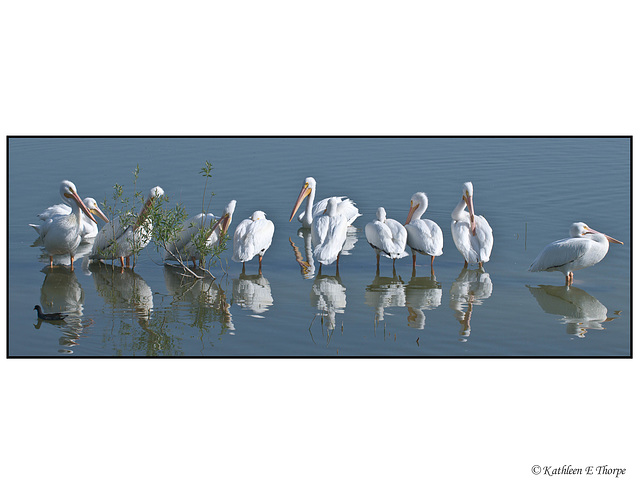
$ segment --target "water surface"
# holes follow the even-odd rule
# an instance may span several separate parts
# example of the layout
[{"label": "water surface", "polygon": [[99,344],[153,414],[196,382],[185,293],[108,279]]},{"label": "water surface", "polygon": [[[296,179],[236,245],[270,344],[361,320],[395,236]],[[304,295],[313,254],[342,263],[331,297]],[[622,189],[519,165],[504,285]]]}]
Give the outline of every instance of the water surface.
[{"label": "water surface", "polygon": [[[13,138],[9,139],[8,222],[8,351],[11,356],[626,356],[630,355],[630,144],[628,138]],[[59,201],[58,186],[62,179],[73,180],[81,196],[109,202],[116,182],[129,194],[159,185],[165,190],[170,206],[180,202],[191,215],[201,211],[205,183],[198,172],[208,159],[215,167],[206,192],[215,191],[210,208],[217,215],[232,198],[238,201],[231,230],[259,208],[275,223],[275,235],[259,276],[256,261],[247,264],[245,274],[226,252],[219,266],[214,267],[215,281],[185,279],[175,267],[165,267],[152,244],[142,252],[134,270],[77,261],[75,271],[59,266],[50,269],[41,248],[33,245],[36,234],[27,224],[37,222],[36,214]],[[350,252],[341,258],[338,275],[334,266],[303,268],[295,258],[308,259],[308,233],[287,219],[306,176],[317,179],[317,199],[342,194],[354,199],[363,215],[355,223]],[[383,205],[389,217],[405,222],[412,193],[426,191],[430,204],[425,216],[439,223],[445,236],[444,254],[436,259],[433,277],[426,257],[419,257],[416,273],[412,273],[411,256],[398,261],[394,274],[390,260],[382,258],[380,272],[376,272],[375,254],[364,238],[364,226],[375,217],[376,208]],[[528,266],[547,243],[568,236],[569,225],[579,220],[624,242],[613,246],[601,264],[575,273],[574,287],[566,290],[561,273],[527,273]],[[482,270],[463,270],[463,260],[450,238],[450,215],[461,196],[464,181],[473,181],[476,211],[491,223],[495,241],[491,259]],[[33,305],[71,314],[64,323],[38,322]],[[141,167],[135,187],[133,169]]]}]

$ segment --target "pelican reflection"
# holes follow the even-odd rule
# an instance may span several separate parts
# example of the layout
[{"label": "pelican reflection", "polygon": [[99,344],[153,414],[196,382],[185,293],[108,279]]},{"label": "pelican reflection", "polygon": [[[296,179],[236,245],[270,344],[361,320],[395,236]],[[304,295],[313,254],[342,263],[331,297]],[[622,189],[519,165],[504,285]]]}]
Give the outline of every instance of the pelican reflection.
[{"label": "pelican reflection", "polygon": [[450,308],[454,310],[454,314],[456,318],[461,325],[460,333],[461,341],[466,341],[470,335],[471,329],[471,316],[474,306],[480,306],[484,300],[490,297],[492,293],[492,283],[489,274],[482,268],[471,270],[463,268],[456,280],[453,282],[450,291]]},{"label": "pelican reflection", "polygon": [[223,334],[228,330],[234,330],[231,314],[229,310],[230,305],[227,300],[225,291],[210,278],[195,278],[186,274],[182,267],[169,265],[164,265],[164,272],[165,283],[169,294],[173,297],[172,306],[184,309],[195,318],[194,325],[201,329],[217,321],[221,324]]},{"label": "pelican reflection", "polygon": [[71,270],[69,266],[47,266],[41,270],[46,275],[41,288],[40,302],[43,312],[60,312],[68,315],[64,321],[52,321],[40,320],[34,325],[36,329],[40,328],[43,321],[49,324],[59,327],[62,333],[59,340],[60,345],[64,348],[59,352],[72,353],[68,348],[78,345],[78,340],[86,326],[90,326],[91,321],[82,321],[84,309],[84,292],[77,278],[75,271]]},{"label": "pelican reflection", "polygon": [[143,278],[130,268],[124,268],[102,263],[91,263],[89,266],[98,294],[103,297],[108,306],[116,310],[132,310],[136,315],[141,325],[146,329],[146,324],[154,307],[152,290]]},{"label": "pelican reflection", "polygon": [[428,277],[416,277],[416,271],[414,268],[411,279],[405,287],[405,293],[406,299],[405,304],[409,314],[407,318],[408,326],[417,329],[424,329],[426,318],[423,310],[433,310],[441,305],[442,293],[442,288],[440,284],[433,273]]},{"label": "pelican reflection", "polygon": [[392,277],[382,277],[378,267],[374,280],[365,288],[365,303],[369,306],[373,307],[375,311],[375,318],[376,322],[384,319],[386,308],[395,307],[404,307],[406,302],[404,283],[400,277],[396,273],[394,268]]},{"label": "pelican reflection", "polygon": [[314,277],[315,273],[315,267],[313,255],[313,248],[311,238],[311,230],[309,229],[300,228],[296,234],[304,241],[304,257],[291,238],[288,239],[293,249],[295,258],[301,268],[301,273],[304,279],[310,279]]},{"label": "pelican reflection", "polygon": [[322,275],[318,275],[314,281],[310,297],[311,306],[318,311],[316,314],[321,316],[327,323],[327,329],[335,329],[336,313],[344,313],[347,304],[346,295],[346,287],[343,285],[339,276]]},{"label": "pelican reflection", "polygon": [[544,312],[563,317],[559,320],[566,325],[566,334],[575,335],[583,339],[588,329],[601,330],[606,328],[601,324],[613,320],[617,317],[607,317],[607,308],[598,300],[583,290],[574,286],[559,286],[541,285],[537,287],[533,287],[526,285]]},{"label": "pelican reflection", "polygon": [[257,315],[267,312],[274,302],[269,281],[261,273],[253,275],[246,275],[243,267],[242,272],[237,279],[233,279],[233,295],[232,304],[236,304],[243,309],[248,310]]}]

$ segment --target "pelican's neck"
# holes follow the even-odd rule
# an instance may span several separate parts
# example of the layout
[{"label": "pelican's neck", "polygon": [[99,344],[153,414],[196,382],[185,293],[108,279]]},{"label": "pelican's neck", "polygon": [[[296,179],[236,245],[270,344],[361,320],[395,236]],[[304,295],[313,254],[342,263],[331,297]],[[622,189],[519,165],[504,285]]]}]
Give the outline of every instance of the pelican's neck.
[{"label": "pelican's neck", "polygon": [[411,221],[417,220],[421,219],[422,215],[426,212],[428,206],[421,202],[417,209],[415,210],[411,219]]},{"label": "pelican's neck", "polygon": [[313,223],[313,217],[312,213],[315,197],[315,186],[313,189],[312,187],[308,196],[304,216],[304,223],[310,225]]},{"label": "pelican's neck", "polygon": [[326,211],[326,215],[332,217],[336,216],[337,214],[337,203],[333,200],[328,202]]},{"label": "pelican's neck", "polygon": [[600,233],[596,234],[588,234],[589,238],[594,242],[598,244],[603,250],[604,248],[605,253],[608,251],[609,247],[609,242],[605,235]]},{"label": "pelican's neck", "polygon": [[457,206],[454,209],[451,215],[452,219],[456,221],[459,221],[467,219],[469,215],[468,212],[465,212],[466,204],[464,200],[465,199],[461,199]]},{"label": "pelican's neck", "polygon": [[67,203],[71,208],[71,212],[70,216],[75,217],[70,219],[77,227],[80,230],[82,226],[83,214],[78,204],[75,201],[71,200]]},{"label": "pelican's neck", "polygon": [[597,234],[588,234],[588,239],[595,243],[595,246],[592,245],[592,249],[589,250],[589,254],[594,262],[594,264],[600,261],[605,257],[608,252],[609,248],[609,242],[605,235],[599,233]]}]

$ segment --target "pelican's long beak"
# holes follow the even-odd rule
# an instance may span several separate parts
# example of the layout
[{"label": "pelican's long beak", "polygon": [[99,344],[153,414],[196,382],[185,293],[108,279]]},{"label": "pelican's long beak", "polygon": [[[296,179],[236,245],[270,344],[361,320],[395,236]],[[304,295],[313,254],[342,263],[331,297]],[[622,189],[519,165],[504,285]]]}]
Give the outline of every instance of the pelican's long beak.
[{"label": "pelican's long beak", "polygon": [[135,231],[143,223],[152,207],[153,202],[161,196],[159,195],[149,196],[143,207],[133,228]]},{"label": "pelican's long beak", "polygon": [[413,216],[413,215],[419,206],[419,202],[414,205],[412,201],[411,203],[410,210],[407,218],[405,222],[405,225],[407,225],[411,220]]},{"label": "pelican's long beak", "polygon": [[219,245],[222,241],[223,236],[227,233],[228,227],[229,229],[231,219],[229,214],[227,212],[222,218],[217,221],[213,228],[214,232],[218,225],[221,225],[220,230],[219,241]]},{"label": "pelican's long beak", "polygon": [[623,242],[615,239],[605,234],[604,234],[607,239],[610,243],[623,244]]},{"label": "pelican's long beak", "polygon": [[463,195],[463,199],[467,205],[469,211],[470,217],[470,226],[472,234],[474,237],[476,234],[476,225],[474,211],[472,196],[467,193]]},{"label": "pelican's long beak", "polygon": [[95,208],[90,209],[90,211],[98,216],[107,223],[109,223],[109,220],[107,216],[102,212],[100,208],[96,206]]},{"label": "pelican's long beak", "polygon": [[305,184],[302,189],[298,197],[294,207],[289,221],[291,221],[293,218],[298,209],[305,198],[307,196],[311,193],[311,189],[308,184]]},{"label": "pelican's long beak", "polygon": [[585,232],[585,233],[600,234],[604,235],[605,237],[610,243],[622,244],[624,243],[611,237],[588,227],[587,228]]},{"label": "pelican's long beak", "polygon": [[90,218],[93,222],[97,224],[97,221],[81,199],[80,198],[76,191],[72,190],[71,189],[71,194],[69,194],[65,193],[65,196],[74,200],[78,205],[82,212],[86,214],[88,218]]}]

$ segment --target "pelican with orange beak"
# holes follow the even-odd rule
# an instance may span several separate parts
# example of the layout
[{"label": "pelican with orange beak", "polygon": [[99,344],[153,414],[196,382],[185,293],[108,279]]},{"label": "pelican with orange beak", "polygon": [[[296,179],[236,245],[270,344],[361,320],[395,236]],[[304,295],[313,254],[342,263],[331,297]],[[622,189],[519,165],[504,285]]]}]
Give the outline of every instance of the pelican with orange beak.
[{"label": "pelican with orange beak", "polygon": [[[68,215],[71,211],[71,207],[66,204],[60,203],[49,207],[39,214],[37,216],[43,223],[52,218],[59,215]],[[84,241],[95,237],[99,231],[97,224],[92,221],[87,217],[83,215],[83,223],[81,235],[83,240]],[[83,200],[84,205],[88,208],[91,213],[108,223],[109,220],[99,207],[97,202],[94,198],[88,197]],[[40,231],[41,225],[29,224],[40,235]]]},{"label": "pelican with orange beak", "polygon": [[451,214],[452,218],[451,229],[453,240],[458,250],[463,256],[465,260],[465,268],[470,263],[477,263],[481,269],[483,264],[489,261],[493,245],[493,237],[492,230],[486,219],[482,216],[475,214],[473,199],[473,186],[471,182],[464,182],[462,189],[462,198]]},{"label": "pelican with orange beak", "polygon": [[72,209],[68,214],[62,214],[54,216],[46,221],[39,228],[40,235],[45,248],[49,254],[50,262],[50,266],[53,267],[53,255],[69,255],[71,270],[73,269],[74,256],[82,240],[83,222],[83,214],[93,222],[97,223],[91,212],[79,197],[77,190],[74,184],[67,180],[63,180],[60,185],[60,195],[64,203]]},{"label": "pelican with orange beak", "polygon": [[162,187],[156,186],[151,189],[141,210],[137,216],[133,213],[126,214],[120,218],[115,218],[108,224],[104,225],[97,235],[89,258],[93,260],[112,259],[110,260],[120,259],[121,267],[125,266],[124,261],[126,257],[126,267],[130,266],[130,257],[138,252],[150,242],[153,225],[148,217],[153,207],[154,202],[164,195]]},{"label": "pelican with orange beak", "polygon": [[582,222],[572,223],[570,230],[570,237],[555,241],[546,246],[530,266],[529,271],[533,272],[544,271],[559,271],[565,275],[565,284],[570,287],[573,282],[573,271],[593,266],[602,260],[607,254],[610,243],[623,244],[622,242],[592,229]]},{"label": "pelican with orange beak", "polygon": [[202,266],[203,261],[203,256],[198,250],[196,241],[200,235],[206,236],[206,246],[210,248],[216,243],[220,243],[227,232],[231,223],[233,214],[236,206],[236,200],[231,200],[225,208],[221,217],[217,217],[211,213],[200,213],[183,222],[181,231],[177,240],[165,252],[164,258],[165,262],[179,259],[184,260],[192,260],[195,269],[197,259]]},{"label": "pelican with orange beak", "polygon": [[[324,215],[330,198],[326,198],[314,204],[316,189],[316,180],[312,177],[307,177],[305,181],[292,211],[289,222],[293,219],[302,202],[307,198],[307,204],[304,212],[299,215],[298,219],[302,224],[303,228],[312,228],[314,218]],[[351,225],[357,217],[361,216],[358,209],[353,201],[343,196],[341,197],[335,197],[337,204],[337,214],[343,215],[347,220],[348,225]]]},{"label": "pelican with orange beak", "polygon": [[413,268],[415,271],[416,265],[416,254],[419,253],[431,257],[431,268],[433,272],[433,264],[435,257],[443,254],[443,234],[441,229],[436,222],[429,219],[425,219],[421,218],[428,208],[428,196],[423,192],[418,192],[411,197],[410,204],[410,210],[405,223],[405,227],[407,234],[407,243],[412,250],[413,260]]}]

